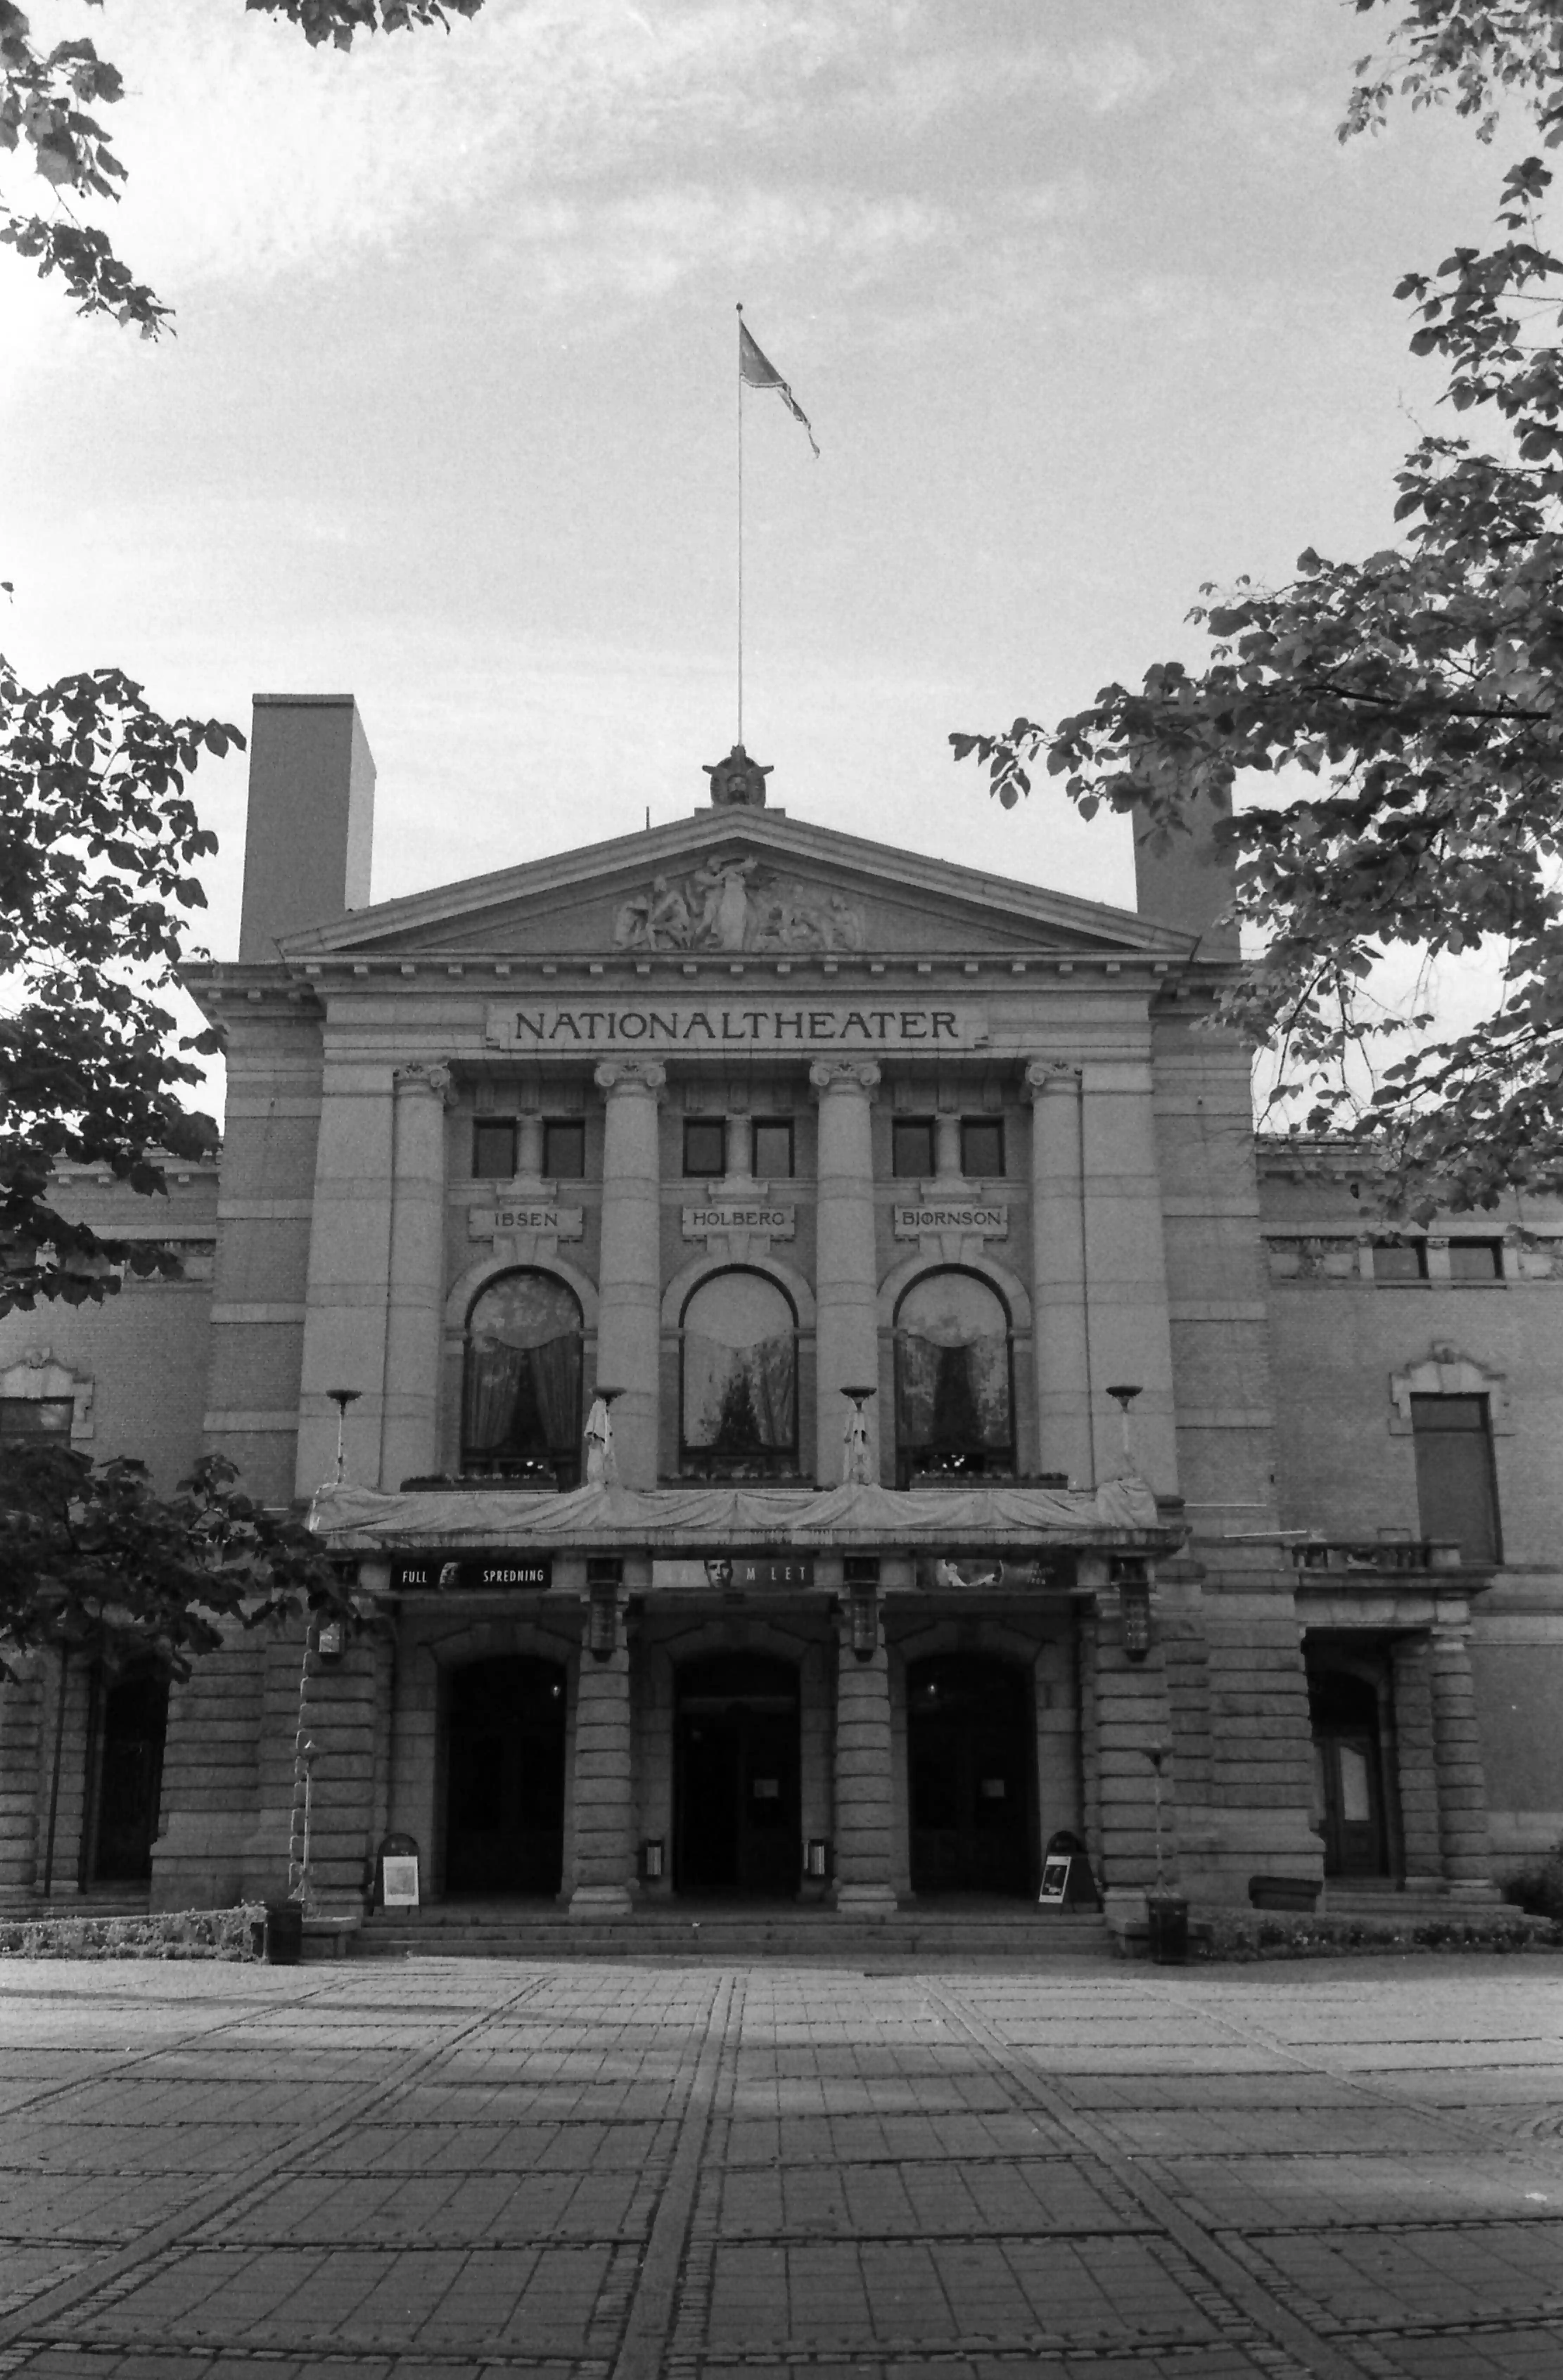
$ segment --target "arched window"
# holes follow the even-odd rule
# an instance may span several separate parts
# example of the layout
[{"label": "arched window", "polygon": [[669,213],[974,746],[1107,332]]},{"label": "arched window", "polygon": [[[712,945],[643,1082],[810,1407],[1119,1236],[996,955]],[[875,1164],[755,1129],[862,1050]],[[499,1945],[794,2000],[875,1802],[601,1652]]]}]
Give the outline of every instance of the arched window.
[{"label": "arched window", "polygon": [[687,1477],[761,1478],[795,1474],[797,1467],[797,1322],[791,1300],[762,1272],[733,1269],[707,1278],[690,1296],[683,1310],[680,1473]]},{"label": "arched window", "polygon": [[990,1477],[1014,1475],[1014,1441],[1009,1317],[997,1293],[975,1274],[951,1269],[923,1274],[906,1290],[897,1310],[895,1339],[898,1474],[903,1487],[921,1473]]},{"label": "arched window", "polygon": [[571,1488],[579,1484],[580,1467],[582,1324],[580,1305],[568,1285],[551,1274],[521,1269],[495,1279],[476,1297],[469,1316],[463,1398],[462,1473],[534,1480],[539,1487]]}]

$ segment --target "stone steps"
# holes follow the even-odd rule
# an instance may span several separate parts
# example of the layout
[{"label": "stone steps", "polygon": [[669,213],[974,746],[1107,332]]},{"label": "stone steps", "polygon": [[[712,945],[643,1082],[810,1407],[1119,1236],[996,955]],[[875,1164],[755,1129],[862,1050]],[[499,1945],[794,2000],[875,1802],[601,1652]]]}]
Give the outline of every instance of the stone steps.
[{"label": "stone steps", "polygon": [[638,1912],[625,1920],[577,1922],[552,1909],[529,1914],[503,1908],[481,1913],[470,1911],[373,1913],[351,1937],[352,1957],[502,1957],[559,1960],[642,1958],[744,1961],[755,1957],[820,1959],[872,1957],[953,1959],[971,1956],[1032,1962],[1106,1954],[1111,1941],[1105,1919],[1098,1913],[1018,1909],[1014,1915],[931,1913],[907,1909],[880,1919],[841,1918],[827,1911],[708,1912],[697,1919],[664,1912]]},{"label": "stone steps", "polygon": [[1480,1913],[1497,1904],[1497,1898],[1468,1899],[1463,1896],[1326,1884],[1320,1897],[1317,1913],[1333,1918],[1364,1919],[1374,1918],[1405,1923],[1445,1919]]}]

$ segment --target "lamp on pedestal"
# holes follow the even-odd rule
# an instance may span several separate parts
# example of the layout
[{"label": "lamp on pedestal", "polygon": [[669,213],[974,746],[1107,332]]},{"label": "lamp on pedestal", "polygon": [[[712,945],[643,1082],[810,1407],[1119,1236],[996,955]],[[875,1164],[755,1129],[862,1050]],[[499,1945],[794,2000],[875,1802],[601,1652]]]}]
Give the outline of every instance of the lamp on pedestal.
[{"label": "lamp on pedestal", "polygon": [[339,1486],[345,1483],[345,1424],[348,1409],[353,1402],[358,1402],[362,1392],[351,1389],[339,1388],[327,1390],[328,1399],[336,1406],[338,1416],[335,1479],[334,1484]]},{"label": "lamp on pedestal", "polygon": [[1130,1416],[1130,1406],[1142,1391],[1141,1385],[1107,1385],[1105,1392],[1119,1407],[1121,1439],[1126,1473],[1133,1476],[1134,1467]]},{"label": "lamp on pedestal", "polygon": [[850,1409],[845,1429],[842,1485],[873,1485],[872,1462],[866,1418],[865,1407],[877,1392],[875,1386],[844,1386],[840,1391],[849,1402]]},{"label": "lamp on pedestal", "polygon": [[617,1483],[617,1463],[614,1450],[611,1414],[613,1402],[626,1391],[620,1387],[599,1383],[595,1388],[585,1427],[585,1484],[589,1486],[608,1486]]}]

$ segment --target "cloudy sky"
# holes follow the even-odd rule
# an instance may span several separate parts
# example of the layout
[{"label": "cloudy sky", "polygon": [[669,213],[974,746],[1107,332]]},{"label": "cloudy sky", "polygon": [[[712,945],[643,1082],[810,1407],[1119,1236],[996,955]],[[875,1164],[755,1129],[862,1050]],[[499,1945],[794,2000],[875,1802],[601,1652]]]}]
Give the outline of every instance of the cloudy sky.
[{"label": "cloudy sky", "polygon": [[[492,0],[474,22],[327,52],[232,0],[30,0],[36,39],[89,31],[128,78],[112,126],[132,180],[112,225],[121,252],[177,310],[177,337],[153,345],[70,315],[59,295],[0,252],[0,436],[6,647],[31,678],[114,661],[142,679],[156,704],[247,722],[253,689],[355,691],[380,768],[374,894],[387,896],[684,814],[735,736],[735,302],[812,417],[822,461],[774,396],[747,397],[747,741],[792,813],[1112,900],[1130,897],[1122,824],[1083,825],[1046,796],[1007,818],[948,754],[947,732],[1072,707],[1166,653],[1200,658],[1184,616],[1203,580],[1281,575],[1305,543],[1344,555],[1387,540],[1394,463],[1437,412],[1437,367],[1410,359],[1394,280],[1490,224],[1503,160],[1454,122],[1423,115],[1343,148],[1334,138],[1365,26],[1337,0]],[[213,951],[235,949],[244,799],[242,762],[203,767],[195,787],[223,841],[209,877]]]}]

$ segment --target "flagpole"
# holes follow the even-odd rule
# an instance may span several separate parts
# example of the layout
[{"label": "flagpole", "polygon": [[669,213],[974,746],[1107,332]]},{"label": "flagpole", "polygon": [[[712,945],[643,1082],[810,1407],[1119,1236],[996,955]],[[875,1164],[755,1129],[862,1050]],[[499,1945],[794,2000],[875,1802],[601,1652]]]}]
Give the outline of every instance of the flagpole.
[{"label": "flagpole", "polygon": [[743,513],[743,441],[742,305],[739,301],[736,310],[739,319],[737,384],[737,514],[738,534],[737,571],[737,743],[741,747],[743,736],[744,527]]}]

